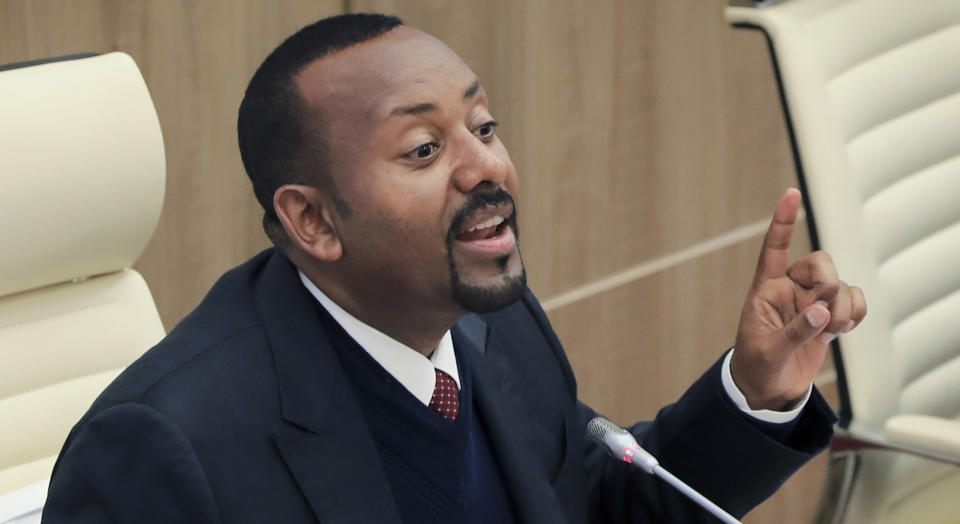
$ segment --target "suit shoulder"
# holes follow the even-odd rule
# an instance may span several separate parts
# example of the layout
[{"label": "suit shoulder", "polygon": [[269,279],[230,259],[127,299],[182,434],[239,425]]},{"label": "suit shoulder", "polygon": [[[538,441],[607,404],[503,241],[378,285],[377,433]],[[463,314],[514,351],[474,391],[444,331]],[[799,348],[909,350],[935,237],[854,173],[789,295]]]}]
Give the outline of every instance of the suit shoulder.
[{"label": "suit shoulder", "polygon": [[[220,522],[218,510],[204,470],[189,440],[175,423],[158,411],[139,403],[122,403],[107,408],[90,419],[71,439],[62,452],[54,471],[43,513],[43,522],[98,522],[113,521],[136,522]],[[162,511],[145,511],[151,504],[163,504]],[[147,494],[142,487],[147,485],[151,486]]]},{"label": "suit shoulder", "polygon": [[[536,297],[530,289],[526,288],[522,297],[512,304],[498,311],[478,316],[491,327],[487,330],[499,344],[512,346],[525,355],[539,355],[545,357],[552,355],[565,379],[567,386],[574,398],[576,397],[576,380],[564,349],[547,316]],[[534,365],[534,369],[543,369],[547,365],[545,360],[538,358]]]},{"label": "suit shoulder", "polygon": [[[217,357],[226,351],[238,355],[246,355],[265,344],[263,330],[254,305],[253,288],[262,254],[223,275],[214,285],[195,310],[182,320],[166,337],[131,364],[107,387],[94,403],[85,418],[111,406],[128,402],[139,402],[165,382],[179,380],[179,376],[193,374],[196,368],[203,368],[212,372],[223,363]],[[243,358],[226,358],[236,365],[242,365]]]},{"label": "suit shoulder", "polygon": [[179,389],[178,397],[186,399],[195,396],[194,391],[205,387],[208,383],[195,377],[224,375],[226,368],[243,366],[253,353],[262,352],[265,338],[259,325],[251,324],[234,332],[225,334],[217,340],[206,340],[193,344],[180,340],[165,339],[125,369],[98,397],[81,423],[102,411],[126,403],[163,404],[163,399],[157,396],[158,392]]},{"label": "suit shoulder", "polygon": [[509,330],[520,329],[527,332],[534,327],[556,351],[563,353],[563,348],[546,314],[533,292],[527,287],[520,299],[508,306],[497,311],[480,315],[485,322]]}]

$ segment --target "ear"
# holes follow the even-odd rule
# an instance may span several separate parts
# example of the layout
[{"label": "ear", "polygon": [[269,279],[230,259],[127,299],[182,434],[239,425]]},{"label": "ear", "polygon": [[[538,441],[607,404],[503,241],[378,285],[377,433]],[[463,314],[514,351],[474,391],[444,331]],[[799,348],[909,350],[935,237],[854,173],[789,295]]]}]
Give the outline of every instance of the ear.
[{"label": "ear", "polygon": [[282,223],[292,243],[300,249],[315,258],[324,261],[335,261],[342,256],[342,245],[333,218],[333,202],[324,194],[316,188],[304,185],[288,184],[280,187],[275,191],[273,204],[275,211]]}]

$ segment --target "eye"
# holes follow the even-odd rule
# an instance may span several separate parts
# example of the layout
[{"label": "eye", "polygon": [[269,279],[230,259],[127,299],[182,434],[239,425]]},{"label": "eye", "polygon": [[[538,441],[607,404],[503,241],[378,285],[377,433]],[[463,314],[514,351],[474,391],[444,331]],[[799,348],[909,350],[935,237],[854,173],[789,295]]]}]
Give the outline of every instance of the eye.
[{"label": "eye", "polygon": [[495,134],[495,130],[498,125],[497,121],[490,121],[485,123],[476,128],[475,133],[479,138],[484,139],[491,139]]},{"label": "eye", "polygon": [[430,142],[422,144],[406,154],[407,157],[418,160],[428,159],[434,156],[439,150],[439,144],[435,142]]}]

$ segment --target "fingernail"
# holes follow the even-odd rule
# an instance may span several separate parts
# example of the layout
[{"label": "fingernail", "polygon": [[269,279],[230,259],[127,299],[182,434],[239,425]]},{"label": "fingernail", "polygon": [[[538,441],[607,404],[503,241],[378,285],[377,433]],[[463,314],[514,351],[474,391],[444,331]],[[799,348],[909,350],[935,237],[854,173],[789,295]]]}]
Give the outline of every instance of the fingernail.
[{"label": "fingernail", "polygon": [[829,305],[826,301],[820,300],[819,300],[815,302],[816,305],[820,305],[827,309],[829,309]]},{"label": "fingernail", "polygon": [[855,325],[855,321],[851,320],[850,320],[843,329],[843,332],[846,333],[852,330]]},{"label": "fingernail", "polygon": [[822,309],[816,308],[809,311],[806,315],[806,317],[810,325],[814,327],[818,327],[827,321],[829,314]]},{"label": "fingernail", "polygon": [[832,342],[838,335],[838,333],[823,332],[818,335],[820,342],[824,344],[828,344]]}]

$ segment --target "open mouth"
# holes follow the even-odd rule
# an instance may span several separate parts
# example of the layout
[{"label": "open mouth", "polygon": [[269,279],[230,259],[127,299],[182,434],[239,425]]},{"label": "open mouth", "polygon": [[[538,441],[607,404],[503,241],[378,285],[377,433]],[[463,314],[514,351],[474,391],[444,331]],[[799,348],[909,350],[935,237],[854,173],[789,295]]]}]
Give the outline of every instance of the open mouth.
[{"label": "open mouth", "polygon": [[495,215],[487,219],[468,228],[457,235],[456,240],[463,242],[470,242],[470,241],[491,239],[501,235],[505,227],[507,227],[507,221],[505,217],[499,215]]},{"label": "open mouth", "polygon": [[516,225],[515,208],[512,197],[505,191],[501,189],[492,193],[474,193],[453,219],[448,240],[451,252],[455,249],[464,255],[477,256],[484,258],[508,255],[516,249]]}]

